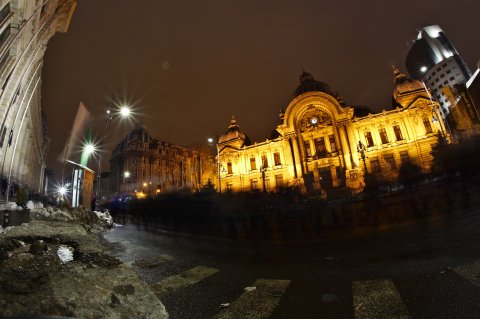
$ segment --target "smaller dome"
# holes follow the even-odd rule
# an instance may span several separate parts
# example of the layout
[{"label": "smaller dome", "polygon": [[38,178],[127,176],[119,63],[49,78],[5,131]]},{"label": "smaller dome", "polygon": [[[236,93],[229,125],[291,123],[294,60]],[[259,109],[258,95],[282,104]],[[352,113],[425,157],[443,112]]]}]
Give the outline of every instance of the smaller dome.
[{"label": "smaller dome", "polygon": [[304,93],[317,91],[329,94],[330,95],[334,96],[334,94],[327,83],[320,81],[315,80],[313,76],[309,73],[305,71],[303,71],[299,78],[300,80],[300,84],[296,89],[294,92],[294,97],[296,97]]},{"label": "smaller dome", "polygon": [[232,118],[227,130],[219,139],[219,144],[222,143],[236,139],[240,139],[244,141],[248,138],[247,137],[241,130],[234,116],[232,116]]},{"label": "smaller dome", "polygon": [[395,100],[400,96],[411,93],[420,91],[424,91],[425,89],[421,81],[412,79],[408,77],[404,74],[399,71],[394,65],[393,67],[393,71],[395,87],[393,94]]}]

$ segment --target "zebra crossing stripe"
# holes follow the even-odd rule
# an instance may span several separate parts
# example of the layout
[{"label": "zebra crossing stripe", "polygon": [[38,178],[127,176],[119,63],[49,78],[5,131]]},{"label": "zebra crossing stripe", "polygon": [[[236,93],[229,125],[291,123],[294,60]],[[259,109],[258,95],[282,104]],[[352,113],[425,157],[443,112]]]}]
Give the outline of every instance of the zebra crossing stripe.
[{"label": "zebra crossing stripe", "polygon": [[242,318],[249,319],[254,319],[269,318],[275,307],[278,305],[281,298],[290,283],[290,280],[280,280],[258,279],[252,284],[252,288],[248,289],[228,307],[226,308],[214,317],[216,319]]},{"label": "zebra crossing stripe", "polygon": [[174,292],[182,288],[193,285],[197,283],[218,272],[218,269],[211,268],[204,266],[198,266],[196,267],[176,275],[167,278],[159,282],[150,285],[150,287],[155,294],[159,297],[163,296],[170,293]]},{"label": "zebra crossing stripe", "polygon": [[478,287],[480,287],[480,261],[476,261],[471,263],[460,266],[453,268],[453,272],[454,271],[458,274],[466,279],[474,285]]},{"label": "zebra crossing stripe", "polygon": [[411,318],[411,317],[399,293],[394,284],[391,280],[371,280],[369,281],[358,281],[352,282],[352,289],[355,319],[372,318]]}]

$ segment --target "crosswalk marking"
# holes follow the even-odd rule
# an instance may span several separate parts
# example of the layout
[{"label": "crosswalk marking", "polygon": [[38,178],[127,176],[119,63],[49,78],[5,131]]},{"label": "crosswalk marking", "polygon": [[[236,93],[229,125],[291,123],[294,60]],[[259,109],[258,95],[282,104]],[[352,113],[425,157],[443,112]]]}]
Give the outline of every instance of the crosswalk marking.
[{"label": "crosswalk marking", "polygon": [[352,282],[353,303],[354,308],[355,318],[359,319],[366,318],[411,318],[405,305],[403,302],[401,297],[394,284],[391,280],[372,280],[368,281],[356,281]]},{"label": "crosswalk marking", "polygon": [[249,319],[253,319],[268,318],[274,309],[278,304],[282,296],[285,292],[290,282],[289,280],[280,280],[258,279],[251,286],[256,288],[254,289],[248,289],[228,307],[226,308],[214,317],[216,319],[242,318]]},{"label": "crosswalk marking", "polygon": [[466,279],[474,285],[478,287],[480,287],[480,261],[476,261],[471,263],[460,266],[453,268],[454,271]]},{"label": "crosswalk marking", "polygon": [[174,292],[179,289],[195,284],[216,273],[218,269],[206,267],[207,266],[198,266],[196,267],[176,275],[167,278],[159,282],[155,283],[150,286],[154,293],[159,297],[166,295],[166,294]]},{"label": "crosswalk marking", "polygon": [[166,254],[163,254],[158,256],[149,258],[136,259],[133,263],[133,265],[144,268],[151,268],[159,265],[165,263],[170,262],[174,260],[174,257],[170,255]]}]

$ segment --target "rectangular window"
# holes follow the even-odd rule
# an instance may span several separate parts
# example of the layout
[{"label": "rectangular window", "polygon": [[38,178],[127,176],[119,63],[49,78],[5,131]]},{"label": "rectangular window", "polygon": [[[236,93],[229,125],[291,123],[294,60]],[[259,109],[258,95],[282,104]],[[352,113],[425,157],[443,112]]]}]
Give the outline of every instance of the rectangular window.
[{"label": "rectangular window", "polygon": [[330,148],[332,153],[333,153],[337,152],[336,143],[335,144],[335,139],[334,135],[329,135]]},{"label": "rectangular window", "polygon": [[430,121],[427,117],[422,118],[423,122],[425,128],[426,134],[432,133],[433,131]]},{"label": "rectangular window", "polygon": [[304,144],[305,149],[305,153],[307,157],[312,157],[312,152],[310,147],[310,143],[309,141],[305,141]]},{"label": "rectangular window", "polygon": [[380,136],[381,142],[382,144],[386,144],[388,143],[388,139],[386,131],[384,128],[380,128],[378,131]]},{"label": "rectangular window", "polygon": [[250,169],[252,170],[256,170],[256,162],[255,157],[251,157],[250,160]]},{"label": "rectangular window", "polygon": [[385,162],[389,165],[391,170],[395,170],[396,168],[396,166],[393,154],[387,154],[389,155],[385,155],[384,158]]},{"label": "rectangular window", "polygon": [[283,176],[281,175],[275,175],[276,188],[278,189],[283,187]]},{"label": "rectangular window", "polygon": [[281,165],[280,154],[279,152],[275,152],[274,155],[274,162],[275,166],[279,166]]},{"label": "rectangular window", "polygon": [[316,153],[316,156],[321,157],[325,156],[327,151],[326,152],[326,147],[324,137],[319,137],[321,138],[316,138],[314,141]]},{"label": "rectangular window", "polygon": [[251,180],[251,190],[253,191],[258,189],[258,181],[256,180]]},{"label": "rectangular window", "polygon": [[365,138],[366,142],[367,145],[365,146],[370,147],[374,146],[373,138],[371,132],[368,131],[364,133]]},{"label": "rectangular window", "polygon": [[394,133],[397,141],[399,141],[403,140],[403,136],[399,125],[394,125],[396,126],[393,126]]},{"label": "rectangular window", "polygon": [[266,155],[262,155],[261,158],[262,162],[262,166],[263,168],[267,168],[268,166],[268,160]]},{"label": "rectangular window", "polygon": [[10,3],[8,3],[1,9],[0,14],[0,24],[3,24],[4,20],[8,17],[10,16],[11,12],[10,7]]},{"label": "rectangular window", "polygon": [[372,157],[370,160],[370,164],[372,172],[373,173],[377,173],[381,172],[381,169],[380,164],[378,158],[379,157]]},{"label": "rectangular window", "polygon": [[401,151],[399,152],[400,158],[400,160],[402,164],[404,164],[409,161],[409,158],[408,151]]},{"label": "rectangular window", "polygon": [[0,36],[0,48],[4,46],[4,45],[7,41],[8,40],[11,33],[11,29],[9,25],[2,33]]},{"label": "rectangular window", "polygon": [[227,190],[230,191],[233,189],[233,184],[232,183],[228,183],[227,186]]},{"label": "rectangular window", "polygon": [[227,164],[227,173],[229,174],[233,174],[232,164],[233,163],[229,162]]}]

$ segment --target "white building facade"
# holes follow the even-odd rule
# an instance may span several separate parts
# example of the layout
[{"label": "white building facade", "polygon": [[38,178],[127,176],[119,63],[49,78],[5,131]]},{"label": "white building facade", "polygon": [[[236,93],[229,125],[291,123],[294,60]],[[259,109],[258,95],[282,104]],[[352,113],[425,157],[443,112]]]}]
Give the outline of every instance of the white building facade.
[{"label": "white building facade", "polygon": [[0,171],[2,178],[0,191],[4,196],[8,182],[16,187],[23,187],[35,192],[41,192],[43,186],[47,152],[49,144],[46,122],[42,113],[41,98],[41,75],[44,55],[48,41],[57,31],[66,32],[77,3],[76,0],[3,0],[0,3]]}]

